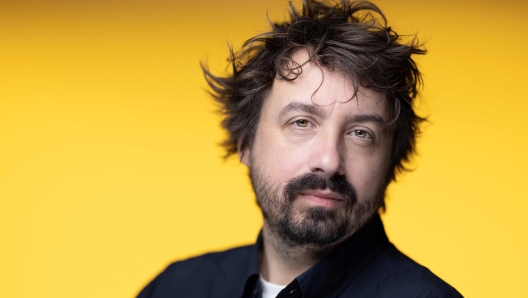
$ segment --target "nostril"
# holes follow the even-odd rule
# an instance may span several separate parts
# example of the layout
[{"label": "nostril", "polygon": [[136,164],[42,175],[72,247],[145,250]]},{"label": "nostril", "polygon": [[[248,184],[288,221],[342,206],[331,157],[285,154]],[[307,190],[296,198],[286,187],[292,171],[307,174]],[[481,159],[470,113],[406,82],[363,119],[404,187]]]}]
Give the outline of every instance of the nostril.
[{"label": "nostril", "polygon": [[327,153],[325,154],[321,152],[319,154],[315,154],[314,158],[310,162],[310,168],[311,172],[322,174],[325,174],[325,176],[344,175],[344,168],[343,163],[337,151],[332,153]]}]

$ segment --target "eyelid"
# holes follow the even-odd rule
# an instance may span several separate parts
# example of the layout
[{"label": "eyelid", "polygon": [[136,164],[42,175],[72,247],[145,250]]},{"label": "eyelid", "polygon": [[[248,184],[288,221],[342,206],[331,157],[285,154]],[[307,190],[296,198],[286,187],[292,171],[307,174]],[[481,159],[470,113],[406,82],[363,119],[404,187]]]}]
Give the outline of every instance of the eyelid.
[{"label": "eyelid", "polygon": [[[314,122],[315,122],[314,120],[308,117],[295,117],[288,122],[288,125],[292,125],[298,128],[307,128],[314,127],[316,126]],[[297,121],[304,121],[308,122],[308,125],[305,127],[297,125],[295,124],[299,122]]]},{"label": "eyelid", "polygon": [[354,128],[350,130],[349,134],[353,135],[354,136],[357,131],[362,131],[366,133],[367,135],[365,138],[357,137],[364,140],[371,140],[375,139],[375,134],[370,130],[366,128],[362,127],[354,127]]}]

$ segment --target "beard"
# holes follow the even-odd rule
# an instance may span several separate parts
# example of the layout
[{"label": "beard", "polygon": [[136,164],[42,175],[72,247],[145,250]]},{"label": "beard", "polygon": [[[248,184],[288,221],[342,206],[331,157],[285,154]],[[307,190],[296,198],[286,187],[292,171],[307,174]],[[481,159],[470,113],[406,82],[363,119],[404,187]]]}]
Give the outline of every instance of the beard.
[{"label": "beard", "polygon": [[[383,203],[385,187],[374,191],[372,196],[358,200],[355,188],[348,182],[344,176],[335,176],[328,178],[323,177],[314,173],[307,173],[290,179],[282,189],[278,186],[274,186],[268,181],[255,169],[250,169],[250,177],[257,199],[257,203],[261,208],[264,219],[271,229],[275,233],[289,246],[300,246],[311,245],[317,247],[322,247],[342,241],[352,234],[370,220]],[[331,208],[319,206],[304,206],[300,204],[295,204],[297,196],[304,191],[313,190],[323,190],[328,189],[340,195],[344,201],[344,205],[337,208]]]}]

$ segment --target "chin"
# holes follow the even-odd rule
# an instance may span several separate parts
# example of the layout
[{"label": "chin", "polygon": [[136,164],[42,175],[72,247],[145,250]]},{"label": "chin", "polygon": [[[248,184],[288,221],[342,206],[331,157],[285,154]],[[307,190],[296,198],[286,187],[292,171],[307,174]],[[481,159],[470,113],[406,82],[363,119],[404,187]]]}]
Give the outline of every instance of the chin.
[{"label": "chin", "polygon": [[300,210],[291,210],[274,225],[275,230],[282,239],[291,246],[307,246],[324,248],[344,241],[369,221],[377,214],[378,208],[373,206],[373,204],[367,204],[356,204],[349,209],[329,208],[320,206],[304,208]]}]

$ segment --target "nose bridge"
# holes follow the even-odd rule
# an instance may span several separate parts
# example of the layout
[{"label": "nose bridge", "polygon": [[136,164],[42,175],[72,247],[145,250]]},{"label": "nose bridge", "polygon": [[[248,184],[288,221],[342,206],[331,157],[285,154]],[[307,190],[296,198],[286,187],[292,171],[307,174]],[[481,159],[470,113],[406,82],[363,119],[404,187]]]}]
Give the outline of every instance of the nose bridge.
[{"label": "nose bridge", "polygon": [[344,170],[342,146],[342,139],[339,132],[336,130],[328,129],[326,130],[322,130],[318,133],[313,146],[312,154],[309,166],[311,171],[319,173],[329,177],[337,174],[340,175],[345,175]]}]

